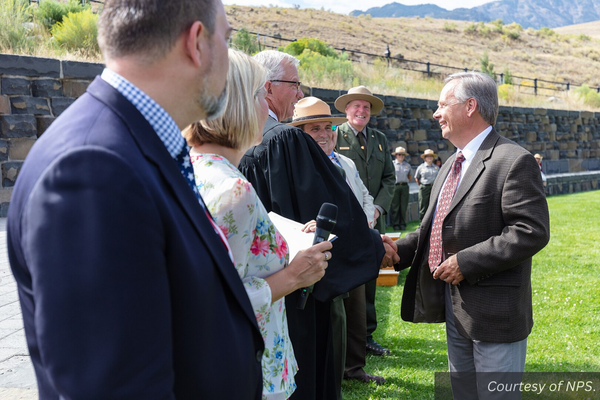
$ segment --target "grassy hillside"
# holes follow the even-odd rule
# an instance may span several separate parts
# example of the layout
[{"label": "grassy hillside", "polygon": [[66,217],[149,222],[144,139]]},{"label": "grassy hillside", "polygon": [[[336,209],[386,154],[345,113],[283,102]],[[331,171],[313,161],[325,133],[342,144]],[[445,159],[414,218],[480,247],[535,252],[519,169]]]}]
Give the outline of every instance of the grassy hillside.
[{"label": "grassy hillside", "polygon": [[[504,25],[500,23],[476,24],[465,21],[438,20],[430,18],[389,18],[353,17],[320,10],[234,6],[226,6],[228,18],[234,28],[242,28],[265,35],[279,35],[284,38],[312,37],[320,39],[335,47],[356,50],[383,55],[388,43],[393,57],[400,54],[406,59],[469,69],[481,69],[481,59],[486,51],[496,73],[509,71],[512,75],[531,79],[517,79],[531,85],[534,78],[577,85],[585,83],[594,88],[600,85],[600,40],[595,39],[584,29],[576,34],[560,34],[548,29],[537,30],[529,29],[523,30],[519,25]],[[578,97],[572,92],[544,91],[541,96],[517,99],[509,97],[504,103],[510,105],[535,105],[554,108],[580,109],[595,109],[578,102]],[[411,93],[410,89],[397,91],[392,85],[383,84],[379,93],[436,98],[440,86],[434,83],[427,86],[432,88]],[[423,86],[415,81],[423,78],[424,74],[410,74],[408,85]],[[448,73],[453,71],[433,66],[432,72]],[[395,72],[385,71],[380,74],[387,77]],[[549,96],[555,97],[554,102],[547,102]],[[279,41],[280,45],[287,45],[286,41]],[[324,81],[321,86],[331,87]]]}]

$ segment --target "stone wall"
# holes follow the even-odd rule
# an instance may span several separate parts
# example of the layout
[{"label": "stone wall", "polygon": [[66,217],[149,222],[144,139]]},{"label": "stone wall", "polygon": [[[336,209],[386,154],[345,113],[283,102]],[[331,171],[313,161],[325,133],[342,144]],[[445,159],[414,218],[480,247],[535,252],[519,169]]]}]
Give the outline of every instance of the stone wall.
[{"label": "stone wall", "polygon": [[[103,66],[99,64],[0,54],[0,166],[2,177],[0,184],[0,216],[6,215],[13,187],[23,162],[31,147],[57,116],[82,94],[95,76],[101,73]],[[549,195],[598,189],[598,174],[585,174],[585,171],[600,171],[600,113],[529,108],[501,107],[496,127],[501,134],[515,141],[531,152],[543,154],[543,171],[549,175],[547,188]],[[452,144],[442,138],[439,126],[433,115],[438,101],[390,96],[381,96],[386,106],[379,116],[371,116],[370,125],[383,131],[388,138],[390,151],[399,146],[405,147],[410,155],[407,160],[415,167],[423,161],[419,156],[426,149],[431,148],[445,161],[454,151]],[[329,103],[334,113],[333,101],[346,91],[311,88],[303,88],[306,95],[313,95]],[[415,219],[416,196],[411,194],[410,219]]]},{"label": "stone wall", "polygon": [[0,183],[0,216],[6,216],[12,190],[24,160],[35,141],[58,116],[78,97],[83,93],[95,75],[101,73],[103,66],[99,64],[64,61],[34,57],[0,54],[0,165],[2,176]]}]

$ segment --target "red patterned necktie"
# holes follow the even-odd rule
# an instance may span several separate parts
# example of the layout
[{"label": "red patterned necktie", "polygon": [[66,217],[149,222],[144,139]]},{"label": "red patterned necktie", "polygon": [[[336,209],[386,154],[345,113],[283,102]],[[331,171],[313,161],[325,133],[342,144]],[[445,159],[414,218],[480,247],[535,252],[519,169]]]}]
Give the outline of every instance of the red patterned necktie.
[{"label": "red patterned necktie", "polygon": [[458,152],[451,169],[450,176],[448,177],[442,190],[430,236],[429,263],[430,270],[433,274],[434,269],[441,263],[443,247],[442,244],[442,225],[447,213],[460,179],[462,163],[465,159],[462,152]]}]

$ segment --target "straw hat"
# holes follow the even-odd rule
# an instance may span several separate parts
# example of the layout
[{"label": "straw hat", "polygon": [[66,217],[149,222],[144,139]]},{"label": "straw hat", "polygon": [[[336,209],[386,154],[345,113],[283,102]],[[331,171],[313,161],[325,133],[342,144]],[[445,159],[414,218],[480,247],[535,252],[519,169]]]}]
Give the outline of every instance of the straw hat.
[{"label": "straw hat", "polygon": [[371,113],[375,115],[379,113],[383,109],[384,105],[383,101],[377,97],[373,96],[372,92],[365,87],[361,85],[350,89],[347,94],[341,96],[336,99],[335,104],[336,109],[341,112],[345,112],[346,107],[348,103],[354,100],[363,100],[368,101],[371,105]]},{"label": "straw hat", "polygon": [[391,154],[394,155],[408,155],[404,147],[397,147],[393,153]]},{"label": "straw hat", "polygon": [[429,149],[426,149],[422,155],[420,157],[424,159],[428,156],[432,156],[433,158],[437,157],[437,153],[436,155],[433,150]]},{"label": "straw hat", "polygon": [[298,101],[295,106],[292,122],[288,125],[297,126],[309,123],[324,122],[331,122],[332,125],[340,125],[348,120],[344,117],[332,117],[330,107],[323,101],[315,97],[306,97]]},{"label": "straw hat", "polygon": [[539,160],[543,159],[543,155],[542,157],[541,155],[536,153],[534,156],[535,159],[539,159]]}]

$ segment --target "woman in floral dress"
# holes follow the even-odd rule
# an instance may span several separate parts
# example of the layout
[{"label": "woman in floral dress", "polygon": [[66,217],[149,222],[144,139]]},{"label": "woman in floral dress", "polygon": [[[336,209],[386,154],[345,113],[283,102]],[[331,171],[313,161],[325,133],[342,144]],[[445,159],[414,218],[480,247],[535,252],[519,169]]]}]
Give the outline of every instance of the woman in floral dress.
[{"label": "woman in floral dress", "polygon": [[237,169],[238,162],[247,149],[261,141],[263,128],[268,116],[268,108],[264,86],[266,74],[263,68],[250,57],[239,51],[229,50],[230,63],[227,82],[229,96],[224,114],[216,119],[193,124],[183,132],[192,149],[190,153],[198,188],[214,220],[226,236],[233,253],[235,266],[246,289],[265,343],[265,349],[262,360],[263,382],[263,399],[276,400],[290,398],[296,387],[294,376],[298,368],[288,333],[284,296],[300,288],[309,286],[321,279],[331,254],[329,242],[323,242],[301,252],[290,262],[287,242],[279,233],[269,218],[253,187]]}]

